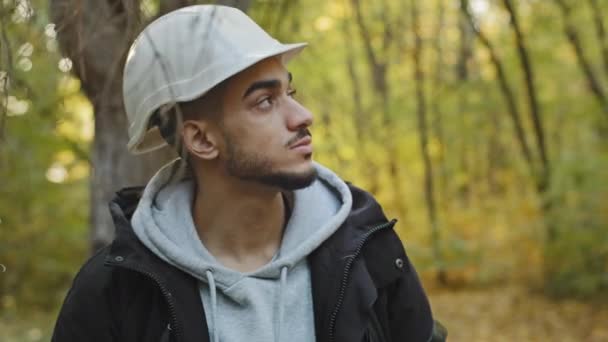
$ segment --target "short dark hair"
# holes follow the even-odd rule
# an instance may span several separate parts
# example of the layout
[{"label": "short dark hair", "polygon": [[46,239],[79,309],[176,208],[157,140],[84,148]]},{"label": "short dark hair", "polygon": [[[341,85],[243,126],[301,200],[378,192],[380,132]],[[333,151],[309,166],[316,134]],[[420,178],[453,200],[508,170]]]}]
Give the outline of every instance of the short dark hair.
[{"label": "short dark hair", "polygon": [[176,137],[178,136],[177,125],[178,115],[181,111],[182,121],[190,120],[213,119],[220,120],[222,111],[222,100],[226,84],[228,80],[224,80],[203,95],[193,100],[180,102],[164,106],[156,110],[151,117],[147,127],[150,128],[157,126],[161,135],[167,143],[175,149],[178,149],[178,154],[180,154],[179,148]]}]

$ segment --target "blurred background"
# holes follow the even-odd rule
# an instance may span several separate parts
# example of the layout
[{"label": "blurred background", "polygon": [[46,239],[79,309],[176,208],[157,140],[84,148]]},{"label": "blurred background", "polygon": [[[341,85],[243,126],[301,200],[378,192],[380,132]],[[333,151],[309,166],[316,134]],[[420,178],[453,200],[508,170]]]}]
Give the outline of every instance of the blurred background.
[{"label": "blurred background", "polygon": [[[397,229],[427,289],[435,315],[450,330],[450,341],[608,341],[608,116],[608,0],[235,0],[214,2],[241,8],[282,42],[308,41],[311,45],[290,64],[298,99],[314,112],[315,159],[378,197],[389,217],[399,218]],[[183,0],[0,0],[0,301],[0,341],[48,341],[56,315],[74,275],[92,252],[111,241],[113,232],[106,202],[123,186],[143,185],[161,165],[174,157],[167,149],[141,158],[127,154],[126,119],[122,105],[121,72],[127,48],[146,23],[175,8],[205,1]]]}]

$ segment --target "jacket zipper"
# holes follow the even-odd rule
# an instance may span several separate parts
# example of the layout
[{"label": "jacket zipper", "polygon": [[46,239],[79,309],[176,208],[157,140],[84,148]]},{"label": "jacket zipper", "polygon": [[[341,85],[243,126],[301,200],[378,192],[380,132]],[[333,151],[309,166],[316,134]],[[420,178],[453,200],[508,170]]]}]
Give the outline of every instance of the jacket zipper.
[{"label": "jacket zipper", "polygon": [[329,342],[335,342],[335,327],[337,316],[342,306],[349,277],[353,262],[360,254],[365,243],[377,232],[393,226],[398,220],[394,219],[388,222],[374,226],[362,237],[358,244],[354,254],[350,257],[345,266],[340,289],[337,299],[336,305],[330,317],[329,324]]},{"label": "jacket zipper", "polygon": [[121,264],[112,263],[108,263],[113,266],[121,268],[130,270],[144,275],[155,282],[160,289],[162,294],[166,301],[168,305],[171,324],[172,329],[177,340],[179,340],[180,333],[179,328],[177,321],[175,306],[170,293],[167,289],[153,273],[144,270],[133,266],[128,266]]}]

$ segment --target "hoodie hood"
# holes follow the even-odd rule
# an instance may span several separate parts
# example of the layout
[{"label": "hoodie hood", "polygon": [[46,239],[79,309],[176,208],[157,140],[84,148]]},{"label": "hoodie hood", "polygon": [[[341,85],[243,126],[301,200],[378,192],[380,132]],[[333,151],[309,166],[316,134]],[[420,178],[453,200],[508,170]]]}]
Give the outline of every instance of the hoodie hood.
[{"label": "hoodie hood", "polygon": [[[252,272],[243,273],[224,267],[212,256],[198,236],[191,213],[194,196],[194,180],[188,176],[159,190],[161,186],[168,179],[172,165],[180,160],[175,160],[160,169],[152,178],[145,188],[140,201],[132,217],[131,222],[135,233],[144,245],[163,260],[202,281],[208,282],[207,271],[213,272],[217,288],[225,290],[229,288],[243,277],[279,278],[283,267],[289,269],[306,258],[309,254],[338,229],[350,212],[352,204],[351,192],[346,184],[333,172],[317,163],[313,164],[319,177],[310,186],[293,192],[293,206],[279,250],[271,262]],[[153,204],[154,196],[158,192],[156,202]],[[238,301],[238,295],[234,299]]]},{"label": "hoodie hood", "polygon": [[141,242],[161,259],[199,280],[201,299],[210,314],[206,318],[213,341],[249,341],[253,342],[280,341],[288,334],[292,342],[315,342],[313,307],[310,272],[306,258],[340,227],[352,210],[352,196],[349,188],[340,178],[328,169],[318,164],[314,164],[318,177],[311,185],[303,189],[293,191],[293,206],[277,253],[269,263],[252,272],[243,273],[221,265],[205,247],[198,235],[191,215],[195,189],[194,180],[186,175],[178,181],[163,187],[171,173],[171,169],[180,161],[176,160],[162,168],[155,174],[146,187],[131,220],[133,230]]}]

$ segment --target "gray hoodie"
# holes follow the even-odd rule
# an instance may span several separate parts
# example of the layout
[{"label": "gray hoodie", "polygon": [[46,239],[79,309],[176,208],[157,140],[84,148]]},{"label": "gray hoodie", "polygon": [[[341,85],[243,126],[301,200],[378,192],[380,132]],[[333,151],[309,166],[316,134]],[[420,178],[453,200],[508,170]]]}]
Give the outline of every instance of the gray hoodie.
[{"label": "gray hoodie", "polygon": [[[293,208],[278,252],[269,263],[252,272],[242,273],[223,266],[207,250],[197,234],[191,214],[194,192],[194,181],[186,177],[158,191],[169,175],[171,167],[177,160],[160,169],[150,181],[146,187],[131,222],[135,232],[144,245],[163,260],[198,279],[200,292],[212,341],[233,342],[264,342],[275,341],[306,342],[315,341],[315,333],[311,285],[307,256],[332,234],[344,221],[351,209],[352,201],[350,190],[340,178],[328,169],[315,163],[319,178],[308,187],[294,192]],[[153,195],[158,192],[156,204],[152,205]]]}]

